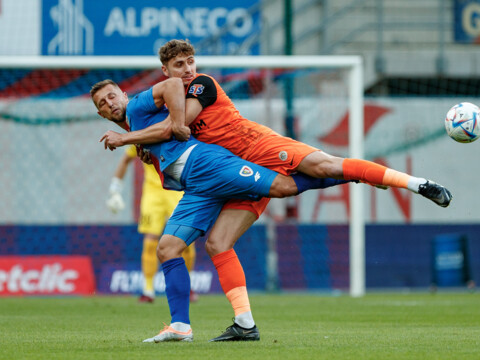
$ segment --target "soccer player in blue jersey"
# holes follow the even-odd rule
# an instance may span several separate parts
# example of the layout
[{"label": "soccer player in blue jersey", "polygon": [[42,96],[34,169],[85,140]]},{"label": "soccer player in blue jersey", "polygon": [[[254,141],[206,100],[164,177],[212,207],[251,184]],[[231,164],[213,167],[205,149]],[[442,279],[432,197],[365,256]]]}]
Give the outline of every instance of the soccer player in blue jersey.
[{"label": "soccer player in blue jersey", "polygon": [[[185,103],[183,82],[179,79],[173,78],[157,84],[129,100],[126,94],[112,80],[104,80],[94,85],[90,93],[99,115],[114,122],[128,132],[142,129],[159,122],[164,129],[164,133],[159,139],[158,131],[154,142],[144,146],[144,150],[150,153],[150,157],[161,178],[165,188],[184,191],[184,195],[168,222],[158,245],[157,254],[161,262],[165,278],[167,298],[171,314],[171,324],[167,326],[156,336],[145,340],[145,342],[182,341],[193,341],[193,336],[189,316],[189,308],[190,278],[181,254],[184,249],[212,227],[225,202],[231,198],[257,200],[263,197],[280,197],[293,196],[311,188],[323,188],[348,182],[344,180],[328,179],[314,179],[300,173],[288,177],[237,157],[227,150],[217,145],[203,143],[190,136],[190,129],[185,126]],[[115,149],[110,141],[116,136],[115,132],[109,131],[99,140],[105,142],[105,148]],[[128,138],[123,138],[124,143],[135,144],[135,133],[128,133],[133,135]],[[173,126],[178,136],[187,141],[179,141],[171,137]],[[165,107],[166,102],[170,108]]]}]

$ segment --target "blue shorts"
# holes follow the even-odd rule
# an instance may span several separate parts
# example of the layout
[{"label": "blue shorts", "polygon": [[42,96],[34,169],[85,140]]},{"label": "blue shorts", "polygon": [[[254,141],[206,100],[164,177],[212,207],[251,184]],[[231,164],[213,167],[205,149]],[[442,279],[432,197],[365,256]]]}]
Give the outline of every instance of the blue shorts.
[{"label": "blue shorts", "polygon": [[[178,204],[165,227],[164,234],[174,235],[185,241],[188,245],[195,240],[194,235],[200,231],[200,235],[204,235],[214,224],[223,206],[227,200],[234,198],[240,199],[257,200],[268,195],[274,179],[278,174],[273,171],[241,159],[222,147],[210,144],[199,143],[191,152],[181,176],[181,183],[186,189],[183,197]],[[185,230],[190,226],[190,232]]]},{"label": "blue shorts", "polygon": [[[219,198],[203,197],[190,194],[184,194],[168,221],[163,233],[179,237],[189,245],[199,236],[202,236],[211,229],[219,214],[224,204],[228,200]],[[182,231],[178,232],[179,226],[182,227]],[[195,233],[199,235],[193,238]]]},{"label": "blue shorts", "polygon": [[213,144],[198,143],[192,151],[186,163],[181,176],[181,181],[186,193],[194,194],[199,196],[231,199],[232,198],[252,200],[258,200],[263,197],[268,197],[270,189],[274,179],[278,173],[240,158],[224,148]]}]

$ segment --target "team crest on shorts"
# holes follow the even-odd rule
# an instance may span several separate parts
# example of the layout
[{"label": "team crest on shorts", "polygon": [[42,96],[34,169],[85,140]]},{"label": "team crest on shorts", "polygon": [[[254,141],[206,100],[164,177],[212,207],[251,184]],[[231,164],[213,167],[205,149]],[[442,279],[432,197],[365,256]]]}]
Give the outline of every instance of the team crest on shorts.
[{"label": "team crest on shorts", "polygon": [[245,165],[246,166],[243,166],[239,173],[241,176],[245,177],[252,176],[253,174],[253,170],[249,167]]},{"label": "team crest on shorts", "polygon": [[288,159],[288,153],[285,151],[281,151],[279,154],[279,156],[280,160],[285,161]]}]

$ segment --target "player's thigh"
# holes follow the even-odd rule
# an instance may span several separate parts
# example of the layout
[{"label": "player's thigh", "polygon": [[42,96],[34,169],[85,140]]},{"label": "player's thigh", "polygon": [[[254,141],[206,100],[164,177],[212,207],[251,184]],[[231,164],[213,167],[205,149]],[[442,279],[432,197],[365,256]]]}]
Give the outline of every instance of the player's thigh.
[{"label": "player's thigh", "polygon": [[[186,192],[178,204],[167,223],[164,233],[173,226],[182,226],[191,227],[200,230],[202,235],[203,235],[210,230],[217,218],[226,200],[218,198],[205,197],[187,193]],[[190,241],[187,245],[188,245],[192,242]]]},{"label": "player's thigh", "polygon": [[246,159],[247,160],[273,170],[284,175],[288,175],[296,171],[298,166],[305,157],[312,153],[320,151],[319,149],[293,139],[277,135],[263,138],[250,153]]},{"label": "player's thigh", "polygon": [[343,178],[343,158],[333,156],[326,153],[322,151],[316,151],[305,156],[298,166],[296,170],[311,176],[325,178],[325,177],[338,178]]},{"label": "player's thigh", "polygon": [[257,218],[256,214],[252,213],[251,211],[238,209],[223,209],[220,213],[212,229],[206,242],[206,250],[210,257],[214,256],[222,252],[232,249],[236,242],[245,232],[255,222]]}]

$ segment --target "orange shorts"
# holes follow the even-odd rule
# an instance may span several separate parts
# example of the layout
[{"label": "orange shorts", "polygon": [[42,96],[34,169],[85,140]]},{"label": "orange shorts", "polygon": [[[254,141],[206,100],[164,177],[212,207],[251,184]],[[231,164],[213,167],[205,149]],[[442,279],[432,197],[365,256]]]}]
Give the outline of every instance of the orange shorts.
[{"label": "orange shorts", "polygon": [[297,168],[303,159],[309,154],[320,150],[318,149],[290,138],[281,136],[275,133],[263,138],[253,147],[251,152],[246,155],[244,159],[275,171],[284,175],[288,175],[296,171]]},{"label": "orange shorts", "polygon": [[[284,175],[289,175],[295,171],[303,159],[308,155],[320,149],[318,149],[290,138],[281,136],[275,133],[267,136],[260,141],[244,159],[273,170]],[[231,209],[248,210],[255,214],[258,218],[264,211],[270,199],[264,198],[259,201],[240,200],[234,199],[229,201],[224,205],[223,209]]]},{"label": "orange shorts", "polygon": [[229,209],[246,210],[251,212],[256,215],[257,219],[263,213],[267,206],[271,198],[261,198],[259,201],[243,200],[234,199],[230,200],[224,205],[222,209]]}]

